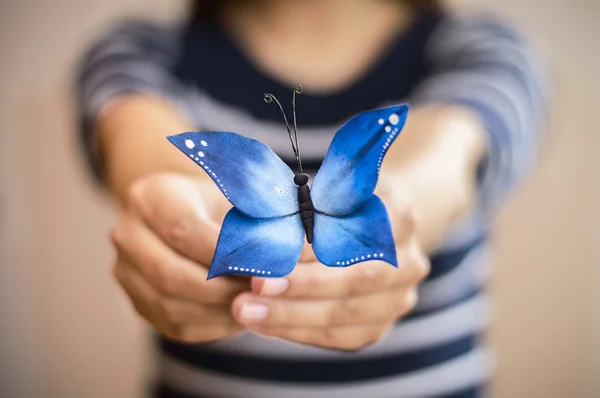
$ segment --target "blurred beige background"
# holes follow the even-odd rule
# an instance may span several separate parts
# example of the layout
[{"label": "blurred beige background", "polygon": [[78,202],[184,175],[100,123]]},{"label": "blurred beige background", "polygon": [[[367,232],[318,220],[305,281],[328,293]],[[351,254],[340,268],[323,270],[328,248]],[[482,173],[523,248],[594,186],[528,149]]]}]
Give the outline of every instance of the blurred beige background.
[{"label": "blurred beige background", "polygon": [[[109,264],[113,256],[105,233],[115,217],[110,202],[93,187],[77,152],[69,86],[75,61],[88,42],[116,17],[135,14],[171,19],[183,11],[184,2],[163,0],[105,0],[101,2],[78,0],[0,0],[0,397],[122,398],[139,397],[152,370],[151,354],[145,326],[134,316],[127,300],[110,278]],[[600,0],[466,1],[462,0],[452,5],[492,9],[512,17],[541,49],[549,61],[556,84],[555,104],[550,122],[551,136],[539,165],[526,187],[516,193],[497,219],[494,293],[497,318],[490,338],[498,354],[498,370],[494,386],[496,396],[537,398],[600,397],[600,261],[598,212],[600,156],[598,92],[600,88]]]}]

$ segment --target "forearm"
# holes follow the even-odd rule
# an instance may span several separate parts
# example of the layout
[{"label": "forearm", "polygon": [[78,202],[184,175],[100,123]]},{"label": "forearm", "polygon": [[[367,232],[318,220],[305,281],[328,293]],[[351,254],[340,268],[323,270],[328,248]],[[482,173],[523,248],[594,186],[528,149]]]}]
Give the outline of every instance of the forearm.
[{"label": "forearm", "polygon": [[[166,140],[166,136],[192,130],[192,125],[175,109],[167,103],[149,96],[137,95],[131,95],[120,100],[106,109],[97,122],[95,135],[98,139],[98,149],[103,160],[105,180],[112,191],[119,199],[123,200],[128,188],[133,181],[151,174],[172,172],[185,174],[208,180],[205,173],[185,157],[172,145]],[[209,187],[215,184],[205,184]]]},{"label": "forearm", "polygon": [[[475,199],[476,189],[476,169],[484,153],[484,140],[483,127],[474,115],[466,109],[444,106],[430,106],[411,110],[404,129],[397,141],[390,149],[382,166],[377,192],[381,194],[387,206],[411,206],[415,211],[418,236],[425,250],[430,251],[434,249],[450,228],[470,207]],[[400,221],[393,219],[394,212],[392,210],[392,224],[396,230]]]}]

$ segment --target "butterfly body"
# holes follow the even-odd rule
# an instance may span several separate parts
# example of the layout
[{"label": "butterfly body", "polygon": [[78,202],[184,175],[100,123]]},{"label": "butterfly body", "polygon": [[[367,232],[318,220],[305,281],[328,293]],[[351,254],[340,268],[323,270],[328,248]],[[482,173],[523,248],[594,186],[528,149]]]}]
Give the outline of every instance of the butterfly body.
[{"label": "butterfly body", "polygon": [[190,132],[167,137],[173,144],[205,171],[233,206],[223,221],[215,253],[208,274],[208,279],[228,275],[257,276],[269,278],[283,277],[292,272],[298,261],[306,238],[319,262],[330,267],[345,267],[362,262],[377,260],[397,266],[395,244],[390,221],[385,205],[374,193],[383,159],[405,123],[408,105],[400,105],[360,113],[345,123],[334,136],[320,168],[308,186],[309,176],[302,171],[299,154],[297,150],[298,172],[294,173],[265,143],[231,132]]},{"label": "butterfly body", "polygon": [[308,183],[309,176],[305,173],[296,173],[294,177],[294,182],[298,187],[298,198],[300,215],[308,243],[312,243],[313,238],[314,218],[314,212],[315,210],[311,198]]}]

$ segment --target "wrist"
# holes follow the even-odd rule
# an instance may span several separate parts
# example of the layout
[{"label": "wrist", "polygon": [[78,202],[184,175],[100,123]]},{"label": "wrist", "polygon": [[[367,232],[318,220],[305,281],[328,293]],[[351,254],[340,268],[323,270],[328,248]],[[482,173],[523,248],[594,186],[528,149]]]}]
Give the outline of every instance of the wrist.
[{"label": "wrist", "polygon": [[[377,192],[387,199],[384,201],[388,207],[410,207],[415,215],[415,225],[418,238],[427,251],[432,251],[446,233],[468,210],[474,202],[477,194],[476,177],[476,170],[484,152],[484,137],[482,124],[468,111],[458,108],[445,108],[431,107],[414,111],[397,143],[392,147],[381,170]],[[399,222],[392,219],[392,224]],[[389,217],[393,218],[394,211]]]},{"label": "wrist", "polygon": [[95,129],[99,157],[102,161],[105,181],[113,193],[122,200],[133,182],[137,181],[146,176],[167,173],[183,174],[208,179],[206,175],[187,159],[181,156],[178,150],[168,143],[166,136],[192,130],[188,121],[168,102],[143,94],[124,95],[102,111],[96,123]]}]

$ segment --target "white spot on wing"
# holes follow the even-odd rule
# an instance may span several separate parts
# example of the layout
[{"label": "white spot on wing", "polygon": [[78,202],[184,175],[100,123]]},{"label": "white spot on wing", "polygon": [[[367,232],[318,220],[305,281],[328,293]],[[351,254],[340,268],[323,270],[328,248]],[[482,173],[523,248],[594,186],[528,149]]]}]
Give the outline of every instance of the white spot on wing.
[{"label": "white spot on wing", "polygon": [[386,126],[385,129],[386,132],[389,133],[391,132],[391,128],[390,126]]},{"label": "white spot on wing", "polygon": [[198,154],[199,157],[205,157],[205,154],[201,151],[199,151]]},{"label": "white spot on wing", "polygon": [[382,125],[384,124],[384,119],[380,118],[378,121],[379,124]]},{"label": "white spot on wing", "polygon": [[188,139],[186,139],[185,142],[186,147],[190,149],[193,149],[195,146],[194,142],[192,140]]},{"label": "white spot on wing", "polygon": [[399,122],[399,116],[396,114],[394,113],[390,115],[388,121],[393,125],[397,125]]},{"label": "white spot on wing", "polygon": [[203,147],[207,147],[208,145],[206,141],[205,140],[201,140],[200,143]]}]

